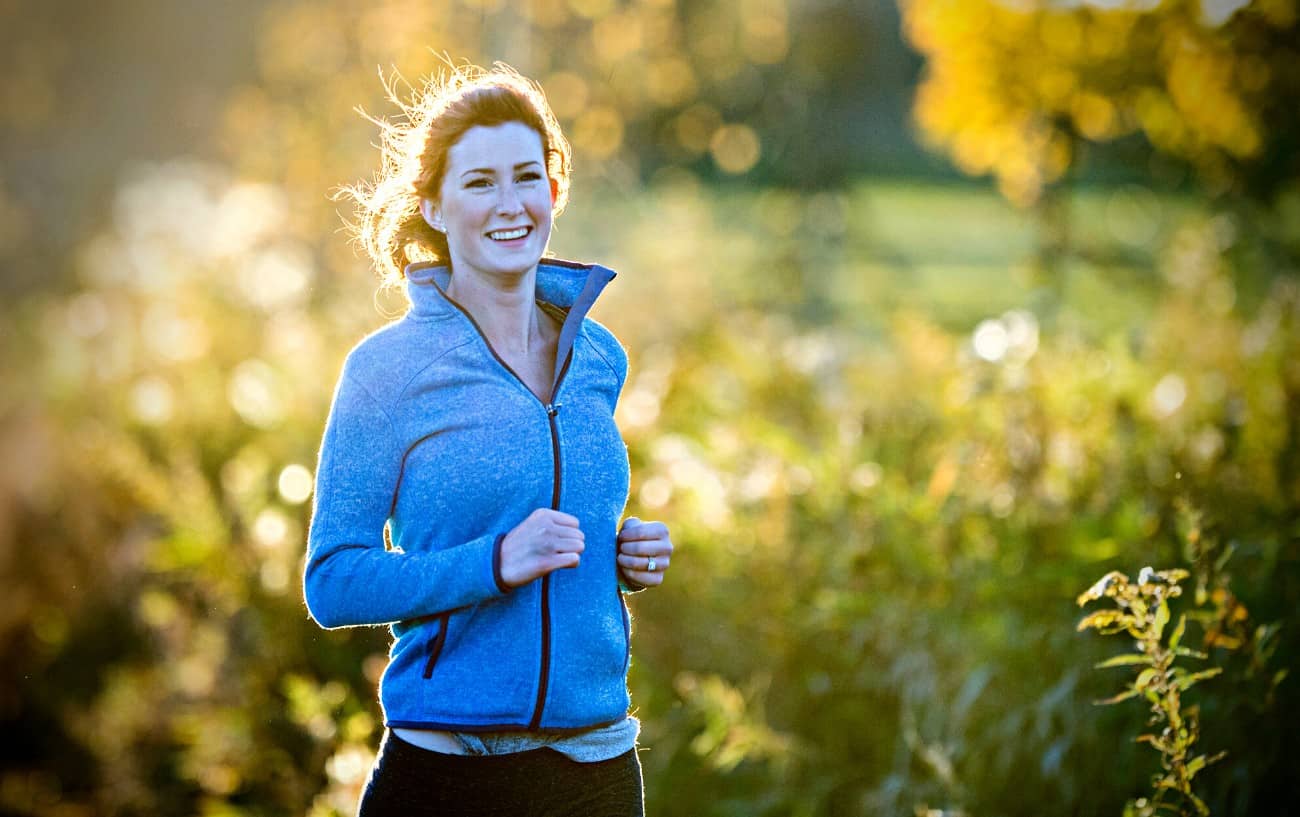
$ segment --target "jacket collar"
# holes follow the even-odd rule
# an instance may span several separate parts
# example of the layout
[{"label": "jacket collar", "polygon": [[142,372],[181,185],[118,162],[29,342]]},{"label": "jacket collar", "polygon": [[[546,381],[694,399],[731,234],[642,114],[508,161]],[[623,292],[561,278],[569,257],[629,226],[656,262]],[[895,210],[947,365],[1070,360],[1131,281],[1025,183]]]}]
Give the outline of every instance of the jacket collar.
[{"label": "jacket collar", "polygon": [[[535,299],[558,306],[567,313],[558,341],[555,377],[556,381],[584,319],[602,290],[617,275],[611,269],[595,264],[584,264],[553,258],[543,258],[538,265],[535,281]],[[441,318],[462,315],[478,328],[467,311],[445,293],[452,272],[447,265],[436,262],[416,262],[405,268],[406,292],[411,304],[410,314],[419,318]]]},{"label": "jacket collar", "polygon": [[[570,313],[581,312],[584,316],[604,288],[617,274],[611,270],[598,264],[585,264],[552,258],[543,258],[539,264],[535,280],[536,298],[562,308]],[[447,265],[436,262],[416,262],[408,265],[405,270],[405,286],[412,314],[418,317],[439,317],[456,313],[460,309],[445,293],[452,272]]]}]

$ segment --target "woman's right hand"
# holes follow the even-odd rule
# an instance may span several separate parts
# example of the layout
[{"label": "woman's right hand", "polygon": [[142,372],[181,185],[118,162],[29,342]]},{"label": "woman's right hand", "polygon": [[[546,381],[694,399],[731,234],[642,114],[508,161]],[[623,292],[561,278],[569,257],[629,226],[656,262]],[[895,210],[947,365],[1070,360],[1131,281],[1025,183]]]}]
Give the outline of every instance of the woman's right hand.
[{"label": "woman's right hand", "polygon": [[548,508],[538,508],[507,534],[501,545],[499,570],[503,581],[511,587],[517,587],[559,569],[577,567],[584,548],[584,535],[579,526],[579,520],[574,516]]}]

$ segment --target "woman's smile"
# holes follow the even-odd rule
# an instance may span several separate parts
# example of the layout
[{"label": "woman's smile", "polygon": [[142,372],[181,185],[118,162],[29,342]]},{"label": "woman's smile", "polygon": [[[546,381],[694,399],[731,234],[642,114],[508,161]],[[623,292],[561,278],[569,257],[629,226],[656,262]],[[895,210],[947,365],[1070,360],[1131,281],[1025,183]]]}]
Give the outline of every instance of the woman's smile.
[{"label": "woman's smile", "polygon": [[487,233],[487,237],[496,243],[511,248],[522,247],[526,245],[525,239],[533,232],[533,228],[529,226],[496,230]]}]

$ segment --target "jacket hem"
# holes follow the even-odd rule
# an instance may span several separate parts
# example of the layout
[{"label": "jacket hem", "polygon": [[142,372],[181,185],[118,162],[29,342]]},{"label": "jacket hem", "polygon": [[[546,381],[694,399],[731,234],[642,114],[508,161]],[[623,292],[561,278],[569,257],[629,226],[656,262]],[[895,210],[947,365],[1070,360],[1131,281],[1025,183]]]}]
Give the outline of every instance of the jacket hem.
[{"label": "jacket hem", "polygon": [[389,728],[424,729],[470,733],[521,732],[579,733],[612,725],[620,722],[630,716],[625,714],[618,717],[580,726],[567,727],[544,724],[532,729],[528,724],[510,722],[487,724],[470,724],[438,721],[386,720],[384,725]]}]

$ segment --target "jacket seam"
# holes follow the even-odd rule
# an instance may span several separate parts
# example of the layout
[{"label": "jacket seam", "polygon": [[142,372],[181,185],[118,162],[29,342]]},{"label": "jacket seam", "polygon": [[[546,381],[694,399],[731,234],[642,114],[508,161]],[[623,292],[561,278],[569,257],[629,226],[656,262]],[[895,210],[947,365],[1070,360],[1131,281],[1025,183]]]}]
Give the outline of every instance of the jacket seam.
[{"label": "jacket seam", "polygon": [[397,393],[394,402],[401,400],[405,395],[410,386],[423,374],[449,354],[454,351],[473,342],[474,338],[470,336],[458,343],[444,349],[425,365],[413,372]]},{"label": "jacket seam", "polygon": [[617,378],[622,382],[623,375],[621,375],[617,366],[611,362],[606,354],[588,335],[584,326],[584,330],[579,337],[589,345]]},{"label": "jacket seam", "polygon": [[397,444],[396,424],[390,411],[385,405],[360,378],[356,377],[351,371],[343,373],[379,410],[383,416],[395,445]]}]

